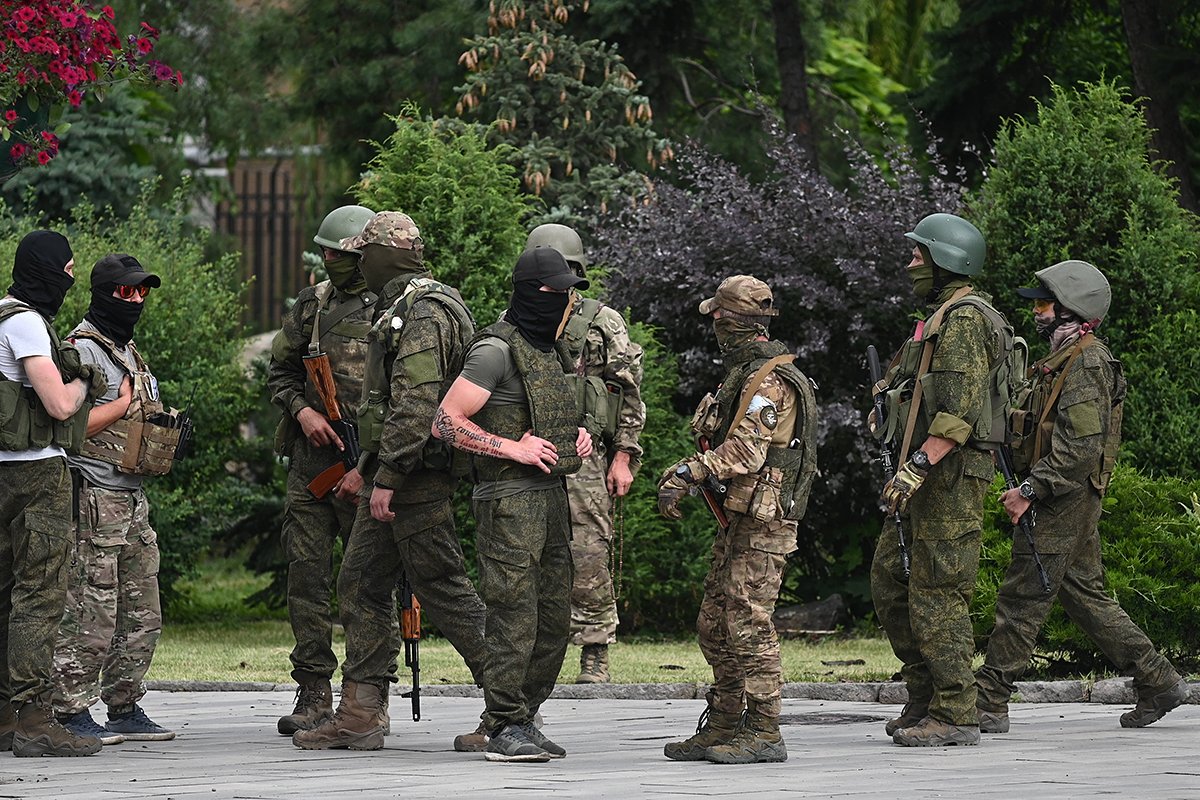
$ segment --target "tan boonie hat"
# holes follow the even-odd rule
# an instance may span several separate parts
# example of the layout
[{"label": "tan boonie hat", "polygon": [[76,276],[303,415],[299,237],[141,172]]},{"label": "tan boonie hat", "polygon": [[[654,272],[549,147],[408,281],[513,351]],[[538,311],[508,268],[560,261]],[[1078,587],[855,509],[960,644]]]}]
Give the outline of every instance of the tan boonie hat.
[{"label": "tan boonie hat", "polygon": [[378,213],[367,222],[360,234],[342,239],[338,249],[345,250],[357,250],[368,244],[375,244],[407,250],[423,251],[423,243],[420,237],[420,232],[413,219],[404,213],[393,211],[384,211]]},{"label": "tan boonie hat", "polygon": [[779,312],[773,305],[773,295],[769,285],[750,275],[734,275],[722,281],[713,297],[703,300],[699,306],[699,312],[704,315],[710,314],[718,307],[732,312],[749,316],[777,316]]}]

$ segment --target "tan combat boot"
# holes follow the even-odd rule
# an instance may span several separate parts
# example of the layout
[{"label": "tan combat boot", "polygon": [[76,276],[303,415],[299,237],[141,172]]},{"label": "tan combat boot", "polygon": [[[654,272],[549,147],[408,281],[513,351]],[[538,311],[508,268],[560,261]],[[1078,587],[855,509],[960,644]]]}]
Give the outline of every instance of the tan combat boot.
[{"label": "tan combat boot", "polygon": [[782,762],[787,760],[786,747],[781,735],[777,717],[767,717],[754,710],[748,710],[742,724],[733,738],[727,742],[709,747],[704,756],[709,762],[725,764],[738,764]]},{"label": "tan combat boot", "polygon": [[899,729],[893,736],[893,742],[901,746],[916,747],[928,747],[978,745],[980,738],[979,726],[953,725],[928,716],[914,726]]},{"label": "tan combat boot", "polygon": [[390,735],[391,731],[389,708],[389,693],[386,686],[381,693],[381,704],[379,716],[379,723],[385,736]]},{"label": "tan combat boot", "polygon": [[742,714],[720,712],[709,706],[699,718],[696,734],[683,741],[667,743],[664,747],[664,755],[672,760],[693,761],[705,761],[708,748],[728,742],[734,738],[742,718]]},{"label": "tan combat boot", "polygon": [[888,736],[893,736],[898,729],[916,725],[928,714],[928,700],[920,702],[907,702],[898,717],[888,721],[885,726],[885,731]]},{"label": "tan combat boot", "polygon": [[280,735],[292,735],[298,731],[313,729],[329,719],[333,716],[332,691],[329,679],[309,674],[301,674],[297,676],[298,685],[295,708],[291,714],[281,717],[277,722],[277,729]]},{"label": "tan combat boot", "polygon": [[456,736],[453,742],[454,750],[458,752],[485,752],[489,739],[488,731],[483,722],[481,721],[476,729],[471,733],[463,734]]},{"label": "tan combat boot", "polygon": [[16,757],[59,756],[81,756],[94,754],[103,747],[100,738],[93,736],[79,736],[69,731],[57,720],[49,707],[32,701],[22,705],[16,717],[12,741],[12,752]]},{"label": "tan combat boot", "polygon": [[303,749],[332,749],[373,750],[382,749],[384,742],[384,734],[380,719],[383,690],[376,685],[344,681],[339,705],[333,717],[314,729],[296,732],[293,736],[293,744]]},{"label": "tan combat boot", "polygon": [[977,705],[977,711],[980,733],[997,734],[1009,733],[1010,723],[1007,707],[1003,710],[991,711]]},{"label": "tan combat boot", "polygon": [[581,655],[581,671],[575,682],[577,684],[608,683],[610,679],[608,656],[608,646],[604,644],[591,644],[582,646]]},{"label": "tan combat boot", "polygon": [[0,752],[6,752],[11,751],[12,747],[13,737],[17,719],[11,703],[5,701],[0,704]]}]

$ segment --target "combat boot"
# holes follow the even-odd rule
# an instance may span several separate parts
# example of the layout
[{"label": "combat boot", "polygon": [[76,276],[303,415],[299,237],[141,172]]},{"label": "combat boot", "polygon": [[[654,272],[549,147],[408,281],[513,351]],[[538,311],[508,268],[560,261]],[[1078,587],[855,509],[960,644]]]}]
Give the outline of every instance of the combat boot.
[{"label": "combat boot", "polygon": [[293,736],[293,745],[303,749],[328,749],[377,750],[383,748],[384,734],[380,719],[383,690],[376,685],[344,681],[339,706],[332,717],[314,729],[297,731]]},{"label": "combat boot", "polygon": [[0,704],[0,752],[9,752],[12,748],[13,736],[17,720],[16,715],[10,702],[5,701]]},{"label": "combat boot", "polygon": [[927,716],[914,726],[899,729],[893,736],[893,742],[901,746],[916,747],[932,747],[966,745],[978,745],[980,738],[979,726],[952,725]]},{"label": "combat boot", "polygon": [[305,673],[296,675],[298,683],[295,708],[291,714],[279,718],[276,726],[280,735],[290,735],[302,730],[311,730],[329,719],[333,716],[332,691],[329,679]]},{"label": "combat boot", "polygon": [[928,700],[920,702],[911,701],[906,703],[898,717],[890,720],[885,724],[885,731],[888,736],[893,736],[898,729],[916,725],[928,714]]},{"label": "combat boot", "polygon": [[379,718],[379,723],[385,736],[391,735],[391,730],[389,710],[389,693],[386,686],[381,695],[381,704]]},{"label": "combat boot", "polygon": [[577,684],[606,683],[610,681],[608,653],[608,646],[604,644],[591,644],[582,646],[581,657],[581,671],[575,682]]},{"label": "combat boot", "polygon": [[94,754],[102,748],[101,739],[95,736],[79,736],[66,729],[56,718],[49,707],[32,701],[23,704],[17,714],[12,743],[12,752],[16,757],[59,756],[81,756]]},{"label": "combat boot", "polygon": [[485,752],[489,741],[488,730],[481,720],[478,727],[472,733],[457,735],[453,742],[453,747],[456,752]]},{"label": "combat boot", "polygon": [[708,748],[728,742],[734,738],[742,718],[741,713],[729,713],[717,711],[710,706],[701,715],[698,722],[696,734],[683,741],[667,743],[664,747],[664,755],[672,760],[693,761],[705,761]]},{"label": "combat boot", "polygon": [[1008,733],[1010,729],[1010,724],[1009,715],[1007,709],[996,711],[990,711],[977,706],[980,733],[999,734]]},{"label": "combat boot", "polygon": [[730,764],[740,764],[782,762],[787,760],[787,752],[776,717],[767,717],[756,711],[747,711],[742,723],[735,736],[728,742],[709,747],[705,753],[706,760],[713,763]]},{"label": "combat boot", "polygon": [[1120,720],[1121,726],[1127,728],[1140,728],[1152,724],[1183,703],[1189,696],[1190,688],[1186,681],[1180,678],[1170,688],[1144,694],[1139,690],[1137,703],[1134,709],[1121,715]]}]

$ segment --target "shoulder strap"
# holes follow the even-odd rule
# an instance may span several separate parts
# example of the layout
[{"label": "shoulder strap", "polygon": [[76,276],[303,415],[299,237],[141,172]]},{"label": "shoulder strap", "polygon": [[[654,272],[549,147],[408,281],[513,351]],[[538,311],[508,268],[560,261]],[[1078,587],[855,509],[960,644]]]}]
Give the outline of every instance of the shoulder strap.
[{"label": "shoulder strap", "polygon": [[914,380],[914,387],[907,421],[897,463],[903,465],[907,460],[923,392],[920,378],[928,371],[932,358],[935,336],[945,315],[951,307],[972,291],[972,287],[968,285],[959,288],[935,312],[924,327],[925,337],[920,361]]},{"label": "shoulder strap", "polygon": [[354,295],[352,300],[348,299],[328,315],[326,321],[326,330],[322,333],[320,323],[320,315],[333,293],[333,285],[327,281],[316,286],[316,294],[318,302],[317,309],[313,321],[313,330],[309,346],[309,354],[315,355],[321,352],[320,340],[331,331],[340,322],[352,314],[373,304],[378,298],[374,293],[367,291],[359,295]]},{"label": "shoulder strap", "polygon": [[0,304],[0,322],[5,321],[11,317],[24,312],[29,311],[40,314],[37,310],[20,300],[12,302]]},{"label": "shoulder strap", "polygon": [[730,430],[745,414],[753,397],[765,379],[776,367],[794,362],[795,358],[794,354],[784,354],[770,359],[757,370],[744,385],[739,404],[734,414],[729,421],[728,426]]},{"label": "shoulder strap", "polygon": [[1082,337],[1075,345],[1070,355],[1055,381],[1037,423],[1035,436],[1034,453],[1039,455],[1042,453],[1043,425],[1054,407],[1065,383],[1066,376],[1074,362],[1084,350],[1096,343],[1095,336],[1089,332]]}]

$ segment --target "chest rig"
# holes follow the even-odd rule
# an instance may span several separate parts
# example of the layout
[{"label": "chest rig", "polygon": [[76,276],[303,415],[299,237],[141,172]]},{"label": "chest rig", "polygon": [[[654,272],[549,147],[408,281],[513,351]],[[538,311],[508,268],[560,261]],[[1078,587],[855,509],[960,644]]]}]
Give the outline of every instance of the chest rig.
[{"label": "chest rig", "polygon": [[[367,290],[358,295],[338,293],[330,281],[323,281],[315,287],[317,308],[311,319],[304,324],[310,339],[306,355],[328,354],[337,392],[337,401],[344,415],[353,417],[362,397],[367,351],[367,336],[371,328],[370,316],[377,296]],[[324,405],[311,381],[305,383],[305,400],[314,408],[324,410]]]},{"label": "chest rig", "polygon": [[576,405],[581,418],[581,424],[594,436],[600,437],[609,447],[616,435],[624,389],[619,384],[603,379],[608,353],[602,348],[597,359],[589,363],[586,350],[588,333],[604,306],[601,302],[590,298],[581,298],[578,309],[572,312],[556,346],[565,352],[565,359],[572,367],[567,376],[575,391]]}]

